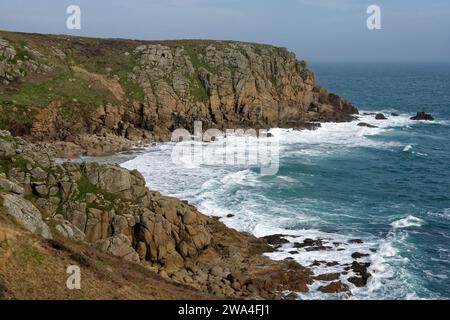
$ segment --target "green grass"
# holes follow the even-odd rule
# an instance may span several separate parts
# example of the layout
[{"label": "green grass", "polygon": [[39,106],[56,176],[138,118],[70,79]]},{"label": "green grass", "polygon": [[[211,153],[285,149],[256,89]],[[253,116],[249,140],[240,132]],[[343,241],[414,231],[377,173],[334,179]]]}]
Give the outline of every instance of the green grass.
[{"label": "green grass", "polygon": [[14,137],[10,136],[2,136],[4,137],[0,137],[1,140],[8,142],[15,142],[15,141]]},{"label": "green grass", "polygon": [[58,100],[64,101],[61,112],[64,117],[69,118],[75,115],[85,114],[87,115],[100,105],[108,103],[118,103],[113,94],[108,90],[103,88],[99,88],[93,84],[69,71],[67,71],[52,79],[41,83],[24,83],[17,92],[0,93],[0,102],[3,106],[3,111],[0,115],[0,128],[15,131],[11,128],[18,127],[26,131],[30,129],[38,109],[30,107],[47,107],[51,101]]},{"label": "green grass", "polygon": [[133,72],[133,68],[138,65],[136,58],[132,54],[126,55],[121,50],[120,52],[106,51],[103,52],[104,56],[92,57],[88,57],[78,54],[73,57],[76,63],[82,66],[88,71],[93,73],[106,75],[106,69],[109,68],[111,69],[110,75],[115,75],[119,76],[119,81],[127,96],[138,101],[143,101],[145,96],[143,88],[135,81],[129,79],[129,74]]},{"label": "green grass", "polygon": [[5,173],[9,173],[9,171],[13,168],[18,168],[22,171],[27,171],[27,166],[29,163],[29,161],[20,156],[16,156],[15,158],[12,158],[16,161],[8,160],[0,160],[0,171]]},{"label": "green grass", "polygon": [[95,194],[99,192],[99,190],[95,185],[91,183],[85,175],[82,175],[82,176],[78,182],[78,188],[79,192],[77,198],[78,199],[84,199],[86,198],[86,194],[91,193]]},{"label": "green grass", "polygon": [[184,54],[188,56],[189,56],[190,59],[194,68],[197,70],[202,67],[212,73],[216,73],[215,69],[210,65],[201,59],[200,56],[201,55],[204,57],[206,54],[206,49],[203,47],[191,47],[187,46],[185,47],[184,48]]},{"label": "green grass", "polygon": [[18,248],[16,255],[20,262],[24,264],[38,265],[42,265],[45,260],[45,256],[38,251],[37,249],[32,246],[28,244],[24,244]]},{"label": "green grass", "polygon": [[13,166],[19,168],[23,171],[27,171],[27,165],[31,163],[30,162],[22,157],[20,156],[16,156],[15,159],[14,163],[13,161]]},{"label": "green grass", "polygon": [[16,65],[19,60],[23,61],[27,61],[30,60],[30,54],[23,48],[15,48],[16,52],[16,53],[15,57],[10,61]]},{"label": "green grass", "polygon": [[14,102],[15,105],[39,106],[44,107],[54,100],[73,101],[74,98],[81,103],[99,105],[106,102],[116,102],[114,96],[107,89],[100,90],[83,78],[70,71],[66,71],[50,80],[40,83],[26,83],[21,86],[17,92],[6,93],[0,94],[0,102]]},{"label": "green grass", "polygon": [[128,79],[124,80],[121,79],[120,83],[121,83],[122,87],[127,94],[128,97],[132,98],[137,101],[143,102],[145,98],[145,94],[144,90],[137,82],[129,80]]},{"label": "green grass", "polygon": [[192,98],[196,101],[200,101],[206,103],[209,101],[209,96],[206,90],[201,82],[198,78],[190,76],[191,75],[186,74],[185,77],[189,80],[190,88],[190,94]]},{"label": "green grass", "polygon": [[49,83],[40,84],[36,84],[26,83],[16,92],[0,94],[0,101],[5,102],[9,102],[15,105],[19,105],[48,106],[49,102],[56,99],[61,97],[57,93],[49,90]]},{"label": "green grass", "polygon": [[89,179],[83,174],[78,182],[78,189],[79,193],[75,197],[76,200],[85,200],[87,194],[91,193],[97,195],[97,197],[102,198],[105,200],[103,204],[97,205],[90,205],[90,207],[96,207],[108,210],[112,209],[116,200],[120,197],[117,195],[112,193],[106,192],[102,190],[88,180]]}]

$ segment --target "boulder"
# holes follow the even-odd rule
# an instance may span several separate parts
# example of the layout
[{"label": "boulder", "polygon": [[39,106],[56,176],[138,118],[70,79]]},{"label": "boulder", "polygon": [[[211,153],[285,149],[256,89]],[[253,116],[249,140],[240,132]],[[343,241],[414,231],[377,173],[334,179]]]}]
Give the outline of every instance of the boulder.
[{"label": "boulder", "polygon": [[368,280],[371,276],[372,275],[368,272],[368,268],[370,265],[370,263],[360,263],[356,261],[353,261],[351,268],[356,275],[357,276],[351,277],[347,280],[352,283],[357,287],[361,287],[366,285]]},{"label": "boulder", "polygon": [[41,236],[50,240],[52,237],[49,227],[44,222],[41,215],[40,211],[29,201],[17,195],[13,194],[2,194],[3,200],[3,207],[8,214],[15,218],[18,223],[31,232]]},{"label": "boulder", "polygon": [[0,159],[2,160],[6,160],[10,159],[14,156],[16,155],[15,149],[16,150],[15,144],[9,141],[4,138],[0,138]]},{"label": "boulder", "polygon": [[24,188],[16,183],[13,182],[5,178],[1,177],[0,178],[0,190],[7,192],[11,192],[16,194],[21,195],[24,193]]},{"label": "boulder", "polygon": [[140,261],[138,253],[133,249],[130,239],[124,235],[116,235],[105,239],[97,241],[93,244],[94,247],[102,251],[107,253],[124,259],[129,261],[136,262]]},{"label": "boulder", "polygon": [[339,279],[340,275],[339,273],[331,273],[329,274],[322,274],[315,277],[314,279],[318,281],[335,281]]},{"label": "boulder", "polygon": [[350,277],[346,280],[351,283],[357,287],[363,287],[367,285],[367,282],[368,278],[355,276],[354,277]]},{"label": "boulder", "polygon": [[375,117],[376,120],[387,120],[386,116],[382,113],[378,113]]},{"label": "boulder", "polygon": [[113,193],[119,193],[131,189],[131,176],[128,170],[112,165],[101,166],[95,163],[86,163],[85,166],[84,171],[88,179],[91,183],[95,185],[99,188],[105,191]]},{"label": "boulder", "polygon": [[79,241],[84,241],[85,239],[85,234],[74,225],[70,223],[70,222],[66,220],[62,220],[57,226],[56,224],[55,230],[63,236],[69,239]]},{"label": "boulder", "polygon": [[131,200],[140,198],[146,193],[145,185],[145,181],[141,174],[136,171],[130,171],[115,165],[101,165],[94,163],[88,163],[84,165],[83,171],[90,182],[95,185],[100,189],[107,192],[115,194],[127,200]]},{"label": "boulder", "polygon": [[324,286],[319,287],[318,290],[324,293],[350,293],[349,287],[345,284],[340,281],[336,281]]},{"label": "boulder", "polygon": [[35,180],[41,181],[39,180],[45,180],[47,177],[47,172],[43,170],[43,169],[39,167],[36,167],[32,169],[30,173],[31,173],[31,177]]},{"label": "boulder", "polygon": [[34,186],[34,190],[36,191],[39,196],[45,197],[49,194],[49,190],[47,186],[48,185],[43,184],[42,185],[38,185]]},{"label": "boulder", "polygon": [[419,121],[420,120],[428,121],[432,121],[434,120],[433,116],[424,112],[417,112],[416,116],[412,117],[411,116],[411,120]]},{"label": "boulder", "polygon": [[284,244],[289,243],[289,241],[283,237],[285,237],[286,236],[277,234],[275,235],[271,235],[263,237],[263,238],[267,243],[276,247],[276,248],[279,247]]}]

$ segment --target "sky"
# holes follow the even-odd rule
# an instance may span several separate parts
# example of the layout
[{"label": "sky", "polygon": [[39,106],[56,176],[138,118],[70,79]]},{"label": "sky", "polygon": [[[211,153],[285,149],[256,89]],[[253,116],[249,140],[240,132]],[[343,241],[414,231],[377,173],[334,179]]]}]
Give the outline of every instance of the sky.
[{"label": "sky", "polygon": [[[177,39],[207,39],[236,40],[270,44],[285,47],[297,53],[298,58],[313,62],[325,61],[358,62],[450,62],[450,0],[239,0],[53,0],[0,0],[0,30],[100,37],[143,39],[148,40]],[[66,10],[69,5],[78,5],[81,10],[81,30],[69,30],[66,26],[67,15]],[[368,5],[378,5],[381,10],[381,30],[368,30],[366,23],[368,18],[367,9]]]}]

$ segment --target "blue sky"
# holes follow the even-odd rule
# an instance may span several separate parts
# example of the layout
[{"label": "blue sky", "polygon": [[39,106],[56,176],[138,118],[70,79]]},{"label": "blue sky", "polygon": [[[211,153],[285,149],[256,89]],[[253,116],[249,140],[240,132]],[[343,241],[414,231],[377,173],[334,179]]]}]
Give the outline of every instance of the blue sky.
[{"label": "blue sky", "polygon": [[[296,52],[299,58],[311,61],[387,61],[391,62],[450,61],[450,0],[281,0],[98,0],[18,0],[10,1],[2,0],[0,4],[0,29],[27,32],[70,34],[89,36],[146,39],[183,39],[190,38],[213,39],[227,39],[266,43],[282,46]],[[72,4],[80,5],[82,12],[82,29],[75,31],[66,30],[66,7]],[[366,26],[367,7],[372,4],[380,5],[382,12],[382,30],[369,31]]]}]

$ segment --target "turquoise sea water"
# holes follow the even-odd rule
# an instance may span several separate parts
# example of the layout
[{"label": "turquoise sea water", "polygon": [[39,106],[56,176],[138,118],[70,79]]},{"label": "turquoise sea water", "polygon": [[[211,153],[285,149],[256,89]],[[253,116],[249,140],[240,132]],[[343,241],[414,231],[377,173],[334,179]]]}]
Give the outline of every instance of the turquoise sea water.
[{"label": "turquoise sea water", "polygon": [[[385,121],[376,121],[373,115],[362,115],[360,120],[351,123],[325,124],[317,131],[294,131],[277,129],[272,131],[280,140],[280,168],[277,176],[261,176],[256,166],[203,165],[189,168],[173,164],[171,160],[172,144],[161,145],[124,164],[125,168],[138,168],[144,175],[150,188],[188,200],[206,214],[221,216],[227,225],[262,236],[272,234],[286,234],[291,242],[270,256],[275,259],[292,258],[309,267],[315,261],[340,262],[334,267],[312,267],[316,274],[344,271],[345,264],[352,263],[351,253],[358,252],[370,254],[363,260],[371,263],[369,270],[373,276],[365,288],[356,288],[350,284],[355,299],[389,299],[450,298],[450,64],[341,64],[321,63],[309,65],[321,85],[351,101],[363,112],[399,113],[398,117],[391,116]],[[321,251],[290,253],[294,242],[300,242],[306,238],[320,238],[334,249]],[[315,283],[308,294],[301,294],[300,298],[336,299],[344,296],[319,294],[316,290],[320,283]],[[421,110],[434,114],[436,120],[431,122],[413,122],[409,118]],[[359,121],[371,123],[380,128],[357,127]],[[350,239],[362,239],[364,243],[351,243]],[[349,274],[340,277],[346,284]]]}]

